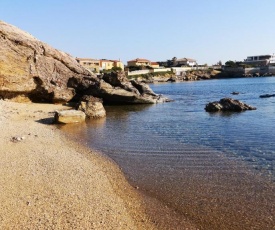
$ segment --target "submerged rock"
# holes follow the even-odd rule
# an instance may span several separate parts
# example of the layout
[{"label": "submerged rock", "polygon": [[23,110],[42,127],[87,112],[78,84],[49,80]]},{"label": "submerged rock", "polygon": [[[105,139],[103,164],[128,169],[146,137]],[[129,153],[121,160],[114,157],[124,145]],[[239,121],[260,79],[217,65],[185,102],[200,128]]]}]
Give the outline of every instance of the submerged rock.
[{"label": "submerged rock", "polygon": [[86,117],[85,113],[83,111],[71,110],[66,110],[62,111],[56,111],[54,117],[55,123],[67,124],[72,123],[77,123],[84,122]]},{"label": "submerged rock", "polygon": [[256,108],[234,99],[228,98],[224,98],[219,101],[211,102],[206,105],[205,110],[208,112],[227,111],[235,111],[237,112],[247,110],[256,110]]},{"label": "submerged rock", "polygon": [[265,95],[261,95],[258,97],[263,98],[275,97],[275,94],[263,94]]}]

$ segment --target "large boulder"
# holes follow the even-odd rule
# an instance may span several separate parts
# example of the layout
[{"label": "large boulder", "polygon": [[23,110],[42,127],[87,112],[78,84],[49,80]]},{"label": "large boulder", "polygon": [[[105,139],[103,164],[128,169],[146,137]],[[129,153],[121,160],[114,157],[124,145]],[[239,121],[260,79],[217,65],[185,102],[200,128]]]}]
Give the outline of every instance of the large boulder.
[{"label": "large boulder", "polygon": [[238,112],[246,110],[256,110],[256,108],[234,99],[228,98],[224,98],[219,101],[211,102],[206,105],[205,110],[208,112],[227,111],[233,111]]},{"label": "large boulder", "polygon": [[123,83],[123,87],[117,87],[105,82],[106,81],[101,81],[99,91],[95,92],[95,96],[103,98],[104,102],[108,103],[123,104],[151,104],[167,102],[172,101],[167,98],[160,95],[155,94],[151,89],[149,91],[149,86],[146,86],[145,83],[141,83],[141,81],[138,85],[137,82],[132,82],[128,81],[127,83]]},{"label": "large boulder", "polygon": [[132,85],[136,88],[141,95],[150,95],[154,97],[159,96],[155,93],[154,93],[152,89],[146,84],[142,82],[134,80],[132,80],[130,81]]},{"label": "large boulder", "polygon": [[94,119],[95,118],[102,118],[106,116],[106,111],[103,106],[102,101],[101,99],[86,95],[82,97],[77,107],[77,109],[84,112],[88,118]]},{"label": "large boulder", "polygon": [[77,123],[84,122],[86,117],[85,113],[83,111],[73,110],[65,110],[61,111],[56,111],[54,117],[55,123],[66,124],[73,123]]},{"label": "large boulder", "polygon": [[9,99],[20,102],[28,100],[35,102],[40,102],[63,103],[73,100],[78,101],[84,95],[91,95],[103,99],[104,102],[111,103],[131,103],[156,103],[170,101],[160,95],[154,94],[150,88],[137,82],[130,82],[126,77],[124,73],[115,73],[105,74],[101,80],[92,73],[79,64],[72,56],[61,51],[55,49],[33,37],[32,35],[2,21],[0,21],[0,98]]},{"label": "large boulder", "polygon": [[118,87],[130,92],[134,93],[135,94],[140,95],[140,93],[137,88],[135,88],[127,78],[124,72],[118,72],[120,73],[114,72],[110,72],[112,73],[105,73],[102,78],[104,81],[114,87]]},{"label": "large boulder", "polygon": [[74,97],[75,93],[74,89],[67,87],[67,85],[69,78],[74,77],[78,78],[87,77],[94,78],[95,76],[83,67],[72,57],[68,54],[57,50],[38,40],[31,35],[17,28],[2,21],[0,21],[0,97],[4,98],[13,99],[16,101],[28,100],[40,102],[47,102],[60,103],[69,101]]},{"label": "large boulder", "polygon": [[77,78],[73,78],[69,80],[68,86],[75,88],[77,95],[91,95],[95,97],[102,98],[104,103],[115,104],[151,104],[172,101],[167,98],[156,94],[151,90],[149,86],[144,83],[139,82],[135,81],[129,81],[126,76],[124,72],[118,73],[113,72],[104,74],[102,78],[95,82],[94,80],[89,78],[85,78],[85,77],[81,79]]}]

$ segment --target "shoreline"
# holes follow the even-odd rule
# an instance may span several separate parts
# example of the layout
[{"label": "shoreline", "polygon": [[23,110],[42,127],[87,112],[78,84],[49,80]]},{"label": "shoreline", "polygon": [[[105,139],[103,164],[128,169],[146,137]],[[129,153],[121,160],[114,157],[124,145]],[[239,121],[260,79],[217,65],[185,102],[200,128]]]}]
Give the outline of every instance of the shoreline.
[{"label": "shoreline", "polygon": [[[190,220],[202,229],[270,229],[274,224],[272,215],[274,208],[274,185],[262,178],[259,171],[252,168],[244,162],[238,160],[231,155],[195,144],[180,144],[172,138],[167,142],[161,138],[151,142],[148,137],[152,136],[150,130],[146,136],[144,129],[138,130],[144,120],[139,117],[152,118],[146,112],[138,116],[136,114],[139,110],[133,108],[121,109],[113,108],[107,111],[108,117],[106,121],[88,123],[81,135],[81,128],[70,132],[84,141],[88,141],[91,147],[101,150],[121,167],[129,183],[143,191],[148,196],[154,197]],[[166,144],[166,148],[156,145],[162,141]],[[123,139],[118,135],[124,131]],[[171,150],[171,155],[165,154]],[[151,127],[150,123],[145,127]],[[143,134],[144,138],[138,138]]]},{"label": "shoreline", "polygon": [[47,120],[50,116],[49,112],[65,107],[60,105],[36,104],[23,104],[11,102],[0,101],[0,123],[2,127],[0,142],[2,151],[0,152],[1,156],[0,171],[2,176],[0,180],[1,184],[0,195],[1,208],[0,213],[0,229],[19,229],[32,228],[77,229],[81,228],[92,229],[156,229],[156,225],[147,216],[140,195],[128,183],[118,167],[104,156],[74,142],[65,137],[55,126],[46,126]]},{"label": "shoreline", "polygon": [[[3,129],[0,140],[1,148],[0,172],[2,176],[0,180],[1,185],[0,194],[1,209],[0,214],[0,228],[7,229],[49,228],[60,229],[187,229],[210,229],[205,221],[212,222],[212,229],[220,229],[216,218],[224,218],[225,213],[232,212],[231,227],[225,222],[224,229],[238,229],[234,222],[234,218],[244,218],[249,222],[249,214],[245,214],[246,209],[242,210],[242,205],[252,204],[251,209],[254,205],[262,206],[263,210],[257,218],[261,219],[263,214],[268,217],[272,212],[273,191],[268,184],[262,184],[255,176],[233,167],[233,175],[229,175],[222,167],[217,175],[207,171],[205,175],[211,175],[211,181],[206,177],[200,177],[195,168],[185,172],[185,177],[194,179],[181,182],[177,181],[178,175],[174,175],[175,179],[173,183],[166,181],[165,185],[169,187],[167,199],[156,195],[155,191],[149,192],[134,185],[127,179],[127,175],[114,160],[102,153],[94,151],[81,142],[77,142],[68,132],[70,127],[82,129],[85,123],[60,126],[49,125],[53,118],[53,110],[66,108],[65,106],[48,104],[24,104],[4,101],[0,101],[0,123]],[[237,186],[236,182],[244,183],[243,176],[249,192],[255,186],[259,189],[257,199],[254,195],[242,193]],[[185,184],[186,190],[180,195],[173,196],[178,183]],[[236,205],[228,209],[232,202],[222,198],[227,192]],[[205,198],[207,194],[211,196],[216,194],[220,200],[209,200]],[[202,221],[197,219],[204,212],[208,213]],[[149,169],[147,176],[154,175]],[[161,180],[160,175],[155,175],[157,180]],[[229,184],[223,184],[224,179],[228,180]],[[23,139],[16,142],[17,136]],[[176,206],[169,204],[174,201]],[[156,191],[161,188],[156,185]],[[218,204],[221,209],[216,209]],[[237,210],[240,216],[236,216]],[[180,201],[175,201],[180,197]],[[204,192],[211,191],[209,194]]]},{"label": "shoreline", "polygon": [[[275,75],[275,74],[263,75],[256,75],[251,74],[241,75],[232,74],[225,72],[221,73],[216,75],[218,76],[214,76],[208,75],[210,76],[205,76],[204,74],[192,75],[185,77],[181,76],[177,76],[173,74],[172,73],[169,77],[159,76],[155,76],[148,79],[148,77],[139,77],[138,80],[147,84],[167,83],[174,83],[189,82],[213,80],[235,79],[238,78],[255,78],[274,77]],[[134,79],[133,77],[131,80]]]}]

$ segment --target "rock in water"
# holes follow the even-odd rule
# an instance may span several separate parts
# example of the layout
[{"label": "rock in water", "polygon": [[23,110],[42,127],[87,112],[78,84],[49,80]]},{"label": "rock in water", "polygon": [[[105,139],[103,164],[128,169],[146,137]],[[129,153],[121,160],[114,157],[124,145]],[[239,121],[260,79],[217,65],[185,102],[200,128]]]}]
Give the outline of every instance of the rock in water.
[{"label": "rock in water", "polygon": [[206,105],[205,110],[208,112],[227,111],[233,111],[237,112],[247,110],[256,110],[256,108],[234,99],[228,98],[224,98],[219,101],[211,102]]},{"label": "rock in water", "polygon": [[77,108],[79,110],[84,112],[88,118],[101,118],[106,117],[106,112],[103,106],[102,101],[101,99],[86,95],[84,96],[83,96]]},{"label": "rock in water", "polygon": [[265,95],[261,95],[258,97],[263,98],[275,97],[275,94],[263,94]]},{"label": "rock in water", "polygon": [[57,50],[38,40],[31,35],[17,28],[0,20],[0,98],[9,99],[19,102],[28,100],[36,102],[64,103],[73,99],[78,100],[84,95],[91,95],[103,99],[104,102],[117,103],[121,104],[154,103],[170,101],[168,99],[154,93],[148,86],[135,82],[130,82],[126,77],[124,73],[115,73],[105,74],[103,79],[99,79],[92,73],[83,67],[70,55]]},{"label": "rock in water", "polygon": [[141,95],[150,95],[154,97],[158,97],[158,95],[154,93],[152,89],[146,84],[135,80],[131,80],[131,84],[138,90]]},{"label": "rock in water", "polygon": [[79,123],[85,121],[86,116],[84,112],[75,110],[65,110],[63,111],[56,111],[55,113],[54,120],[55,118],[55,123],[67,124],[72,123]]},{"label": "rock in water", "polygon": [[239,95],[241,93],[237,92],[235,92],[235,91],[230,94],[235,95]]}]

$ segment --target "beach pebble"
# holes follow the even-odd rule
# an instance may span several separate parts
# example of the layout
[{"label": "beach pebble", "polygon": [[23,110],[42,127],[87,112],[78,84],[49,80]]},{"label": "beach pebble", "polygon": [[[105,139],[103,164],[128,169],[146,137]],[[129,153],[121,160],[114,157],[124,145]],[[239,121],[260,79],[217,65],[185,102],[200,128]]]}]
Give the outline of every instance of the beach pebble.
[{"label": "beach pebble", "polygon": [[15,143],[18,142],[25,140],[25,137],[23,136],[21,137],[15,136],[11,138],[11,141]]}]

